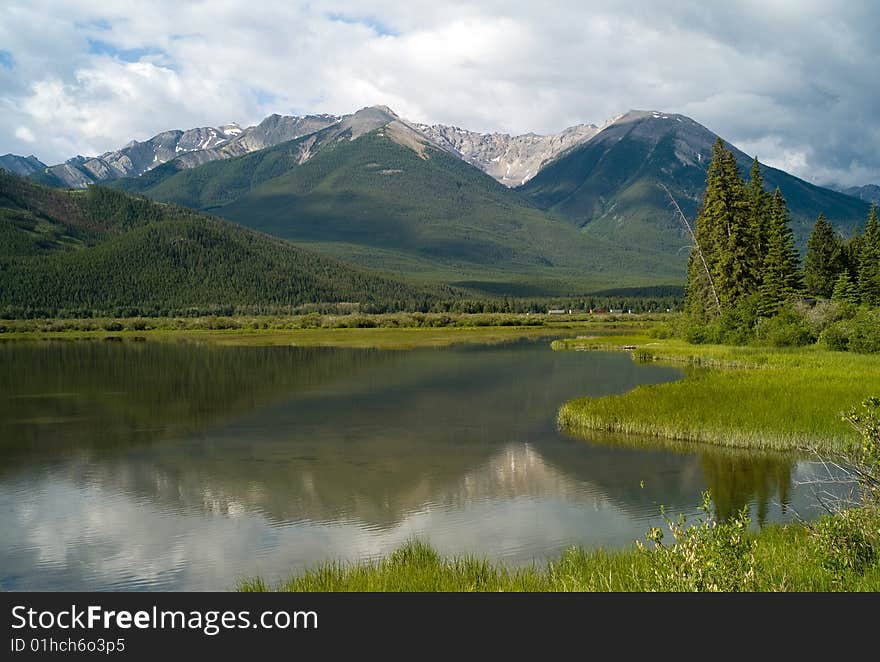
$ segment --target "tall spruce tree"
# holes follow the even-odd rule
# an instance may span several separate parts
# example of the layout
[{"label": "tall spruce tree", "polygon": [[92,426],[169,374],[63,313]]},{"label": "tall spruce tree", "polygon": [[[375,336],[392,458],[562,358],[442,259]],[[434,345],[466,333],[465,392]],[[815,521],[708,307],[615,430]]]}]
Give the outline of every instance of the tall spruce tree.
[{"label": "tall spruce tree", "polygon": [[842,240],[835,234],[833,227],[820,212],[808,241],[804,267],[804,285],[807,292],[813,295],[827,298],[831,296],[840,273],[845,269]]},{"label": "tall spruce tree", "polygon": [[750,207],[744,182],[740,176],[735,156],[722,145],[721,156],[726,210],[720,220],[724,235],[719,244],[716,283],[719,288],[719,295],[723,304],[733,306],[743,296],[753,291],[758,281],[756,267],[754,262],[755,244],[750,219]]},{"label": "tall spruce tree", "polygon": [[757,287],[760,283],[760,278],[766,253],[772,197],[764,188],[764,180],[758,159],[755,157],[752,164],[749,183],[746,188],[749,208],[749,221],[752,243],[752,260],[753,286]]},{"label": "tall spruce tree", "polygon": [[723,217],[726,206],[724,191],[724,175],[721,154],[724,149],[723,143],[718,138],[713,147],[713,156],[708,169],[706,188],[704,192],[702,205],[696,219],[694,232],[695,242],[692,247],[688,267],[685,309],[688,314],[697,318],[713,317],[720,314],[720,295],[715,282],[717,254],[724,235],[717,218]]},{"label": "tall spruce tree", "polygon": [[863,241],[863,236],[858,227],[855,228],[851,237],[843,243],[843,258],[845,266],[851,280],[857,287],[859,275],[859,265],[861,249]]},{"label": "tall spruce tree", "polygon": [[858,288],[862,303],[872,306],[880,306],[880,223],[877,205],[873,204],[870,211],[864,234],[861,239],[861,245],[859,249],[858,274]]},{"label": "tall spruce tree", "polygon": [[778,311],[782,303],[793,296],[800,288],[800,276],[798,268],[798,254],[795,246],[786,203],[778,187],[773,195],[768,233],[767,252],[764,264],[762,284],[759,289],[759,314],[770,317]]}]

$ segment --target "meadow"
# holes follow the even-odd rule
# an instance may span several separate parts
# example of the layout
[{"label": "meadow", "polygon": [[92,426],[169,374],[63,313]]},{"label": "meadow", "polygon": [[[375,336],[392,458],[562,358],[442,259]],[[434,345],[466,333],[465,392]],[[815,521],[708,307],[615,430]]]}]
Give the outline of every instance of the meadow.
[{"label": "meadow", "polygon": [[767,348],[744,346],[693,345],[675,339],[656,339],[645,336],[574,337],[553,342],[556,350],[630,350],[635,360],[681,364],[687,367],[687,378],[674,383],[638,387],[623,395],[577,399],[564,404],[558,414],[559,425],[572,432],[601,431],[726,446],[772,450],[840,451],[857,437],[841,415],[880,391],[880,356],[828,351],[816,346],[797,348]]}]

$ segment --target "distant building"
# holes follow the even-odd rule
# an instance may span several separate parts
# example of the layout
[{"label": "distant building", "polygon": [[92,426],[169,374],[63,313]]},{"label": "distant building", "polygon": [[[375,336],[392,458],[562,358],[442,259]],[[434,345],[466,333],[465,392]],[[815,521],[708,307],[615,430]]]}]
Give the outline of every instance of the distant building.
[{"label": "distant building", "polygon": [[565,314],[567,310],[561,309],[549,309],[547,314]]}]

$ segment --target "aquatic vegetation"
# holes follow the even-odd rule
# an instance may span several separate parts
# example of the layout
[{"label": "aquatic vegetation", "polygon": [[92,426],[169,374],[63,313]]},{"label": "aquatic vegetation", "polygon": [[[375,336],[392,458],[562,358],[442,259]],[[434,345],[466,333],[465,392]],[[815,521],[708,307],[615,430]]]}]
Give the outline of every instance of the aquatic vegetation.
[{"label": "aquatic vegetation", "polygon": [[[809,544],[812,534],[806,525],[769,526],[758,533],[748,532],[744,518],[721,524],[708,517],[692,527],[672,522],[674,543],[651,548],[644,546],[613,552],[573,547],[545,565],[516,568],[469,556],[444,558],[426,542],[414,539],[381,560],[349,564],[329,561],[272,587],[262,578],[240,580],[236,590],[300,592],[383,591],[397,592],[506,591],[552,592],[575,591],[834,591],[880,591],[880,561],[862,556],[860,565],[828,565],[826,549]],[[658,540],[658,531],[650,531],[649,540]],[[839,516],[829,516],[822,520],[834,523]],[[871,521],[878,526],[875,512]]]},{"label": "aquatic vegetation", "polygon": [[692,345],[676,340],[661,340],[644,337],[589,338],[555,340],[553,349],[628,349],[636,360],[676,363],[688,365],[688,375],[679,382],[638,387],[628,393],[598,398],[583,398],[570,401],[559,410],[558,421],[563,428],[576,433],[596,430],[729,446],[782,450],[806,449],[827,450],[841,449],[856,435],[840,414],[880,389],[880,357],[833,352],[814,347],[784,349],[711,345]]}]

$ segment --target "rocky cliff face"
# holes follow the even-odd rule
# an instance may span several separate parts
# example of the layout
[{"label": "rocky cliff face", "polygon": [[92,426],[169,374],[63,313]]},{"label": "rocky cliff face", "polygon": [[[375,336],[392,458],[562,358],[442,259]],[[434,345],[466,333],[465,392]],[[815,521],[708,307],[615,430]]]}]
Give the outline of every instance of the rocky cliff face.
[{"label": "rocky cliff face", "polygon": [[110,151],[96,157],[77,156],[63,163],[45,169],[44,177],[54,183],[73,188],[82,188],[90,184],[131,176],[138,176],[151,169],[185,153],[209,149],[227,143],[242,133],[242,129],[235,123],[218,128],[212,127],[165,131],[144,142],[132,141],[119,150]]},{"label": "rocky cliff face", "polygon": [[77,156],[63,163],[48,168],[42,164],[26,174],[42,170],[42,180],[58,185],[74,188],[83,188],[91,184],[140,175],[160,165],[179,158],[183,167],[193,167],[209,161],[241,155],[316,132],[339,121],[336,117],[328,115],[308,116],[302,117],[271,115],[257,125],[243,129],[234,123],[218,127],[205,127],[186,130],[172,130],[161,133],[146,141],[132,141],[123,148],[94,157]]},{"label": "rocky cliff face", "polygon": [[488,174],[508,187],[520,186],[536,175],[544,165],[565,151],[594,137],[602,128],[592,124],[581,124],[570,127],[557,134],[539,135],[532,133],[516,136],[497,133],[483,134],[451,126],[419,124],[415,126],[432,140]]},{"label": "rocky cliff face", "polygon": [[38,171],[41,181],[58,186],[77,188],[125,177],[139,176],[173,159],[178,169],[192,168],[210,161],[238,156],[313,134],[336,125],[340,133],[350,132],[353,138],[392,120],[410,143],[431,143],[452,153],[509,187],[520,186],[536,175],[542,167],[567,150],[590,140],[606,125],[579,124],[552,135],[527,134],[516,136],[501,133],[483,134],[451,126],[415,124],[402,119],[385,106],[374,106],[346,116],[321,115],[295,116],[270,115],[257,125],[242,129],[236,124],[214,127],[166,131],[144,142],[132,141],[123,148],[94,157],[77,156],[61,164],[47,167],[35,159],[30,163],[25,158],[12,155],[0,158],[11,165],[1,167],[26,176]]}]

